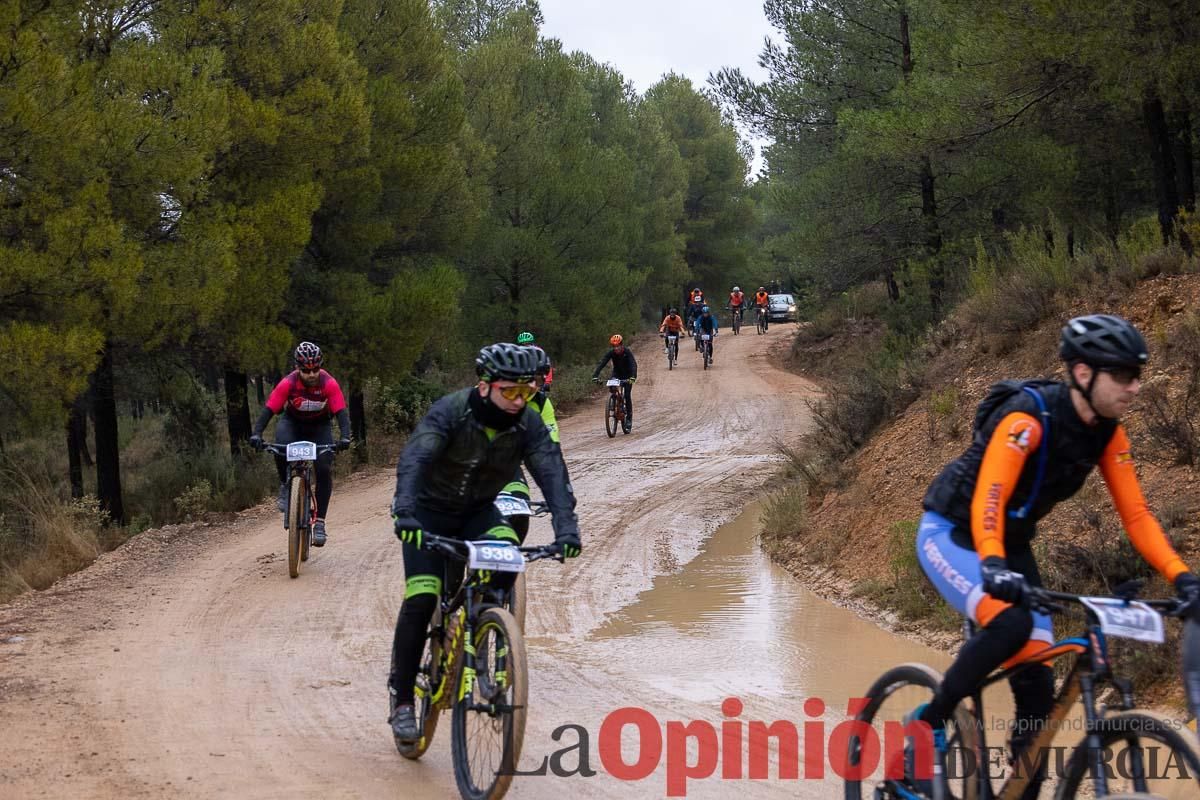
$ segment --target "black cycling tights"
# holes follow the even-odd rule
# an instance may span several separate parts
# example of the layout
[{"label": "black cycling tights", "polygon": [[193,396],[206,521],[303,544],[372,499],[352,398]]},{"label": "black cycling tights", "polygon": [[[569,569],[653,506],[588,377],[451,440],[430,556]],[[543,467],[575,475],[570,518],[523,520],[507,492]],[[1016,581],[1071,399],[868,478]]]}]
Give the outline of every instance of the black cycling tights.
[{"label": "black cycling tights", "polygon": [[[333,453],[326,453],[319,456],[315,464],[316,484],[317,514],[318,518],[324,519],[327,513],[332,491]],[[276,456],[275,459],[281,485],[288,481],[288,463],[283,456]]]},{"label": "black cycling tights", "polygon": [[403,602],[398,616],[394,636],[389,684],[396,692],[398,704],[414,704],[414,684],[424,647],[427,630],[439,600],[438,596],[426,593],[407,598]]},{"label": "black cycling tights", "polygon": [[[1018,652],[1026,644],[1033,629],[1033,616],[1029,610],[1011,606],[994,618],[989,625],[981,629],[965,644],[955,661],[945,674],[941,687],[922,716],[923,720],[935,726],[943,725],[958,704],[975,690],[989,674]],[[1052,707],[1054,695],[1053,670],[1044,664],[1026,668],[1009,679],[1016,703],[1016,719],[1010,742],[1014,756],[1018,756],[1033,740]],[[1044,768],[1022,796],[1023,800],[1035,799],[1046,774]]]}]

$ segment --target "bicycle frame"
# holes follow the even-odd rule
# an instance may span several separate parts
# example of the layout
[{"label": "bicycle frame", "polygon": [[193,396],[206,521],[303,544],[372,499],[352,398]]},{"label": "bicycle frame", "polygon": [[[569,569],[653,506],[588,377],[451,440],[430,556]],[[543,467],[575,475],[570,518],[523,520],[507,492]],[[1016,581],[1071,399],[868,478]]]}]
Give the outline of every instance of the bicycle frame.
[{"label": "bicycle frame", "polygon": [[[1077,700],[1081,698],[1085,716],[1085,741],[1092,758],[1092,773],[1097,797],[1107,796],[1108,790],[1101,743],[1096,731],[1097,723],[1104,717],[1096,708],[1097,684],[1109,683],[1120,692],[1122,712],[1135,709],[1131,680],[1118,677],[1113,673],[1108,653],[1107,639],[1093,610],[1083,605],[1088,618],[1087,629],[1080,635],[1062,640],[1019,663],[992,674],[971,696],[977,721],[984,721],[983,690],[1024,670],[1073,654],[1077,657],[1056,696],[1045,725],[1024,751],[1034,756],[1027,760],[1022,756],[1020,775],[1015,770],[997,792],[993,793],[987,756],[986,725],[979,725],[979,752],[974,754],[979,776],[980,800],[1017,800],[1039,770],[1059,727]],[[1079,602],[1080,596],[1037,589],[1035,594],[1045,611],[1062,611],[1052,600]],[[1140,601],[1168,613],[1179,610],[1175,600]],[[1132,750],[1131,757],[1134,774],[1145,775],[1140,751]],[[964,634],[969,638],[977,628],[969,619],[964,624]]]},{"label": "bicycle frame", "polygon": [[[477,663],[474,647],[463,647],[464,643],[473,642],[476,622],[481,613],[489,608],[507,606],[509,590],[486,589],[477,570],[467,569],[463,579],[452,595],[445,586],[439,599],[440,616],[435,616],[428,633],[430,639],[437,638],[441,643],[442,664],[438,666],[444,670],[436,687],[432,687],[431,703],[446,708],[465,699],[474,687]],[[465,541],[427,533],[427,546],[456,561],[467,561]],[[544,546],[518,547],[528,563],[545,558],[563,559],[552,547]],[[530,506],[534,516],[542,516],[550,510],[545,503],[531,502]],[[455,618],[460,609],[466,609],[452,636],[448,636],[448,621]],[[456,682],[453,697],[447,703],[445,693],[452,679]],[[476,600],[479,593],[492,594],[492,599]],[[424,719],[419,718],[420,734],[424,736]],[[497,654],[497,659],[503,659],[503,654]]]},{"label": "bicycle frame", "polygon": [[624,387],[629,384],[627,380],[621,380],[619,386],[609,386],[610,395],[616,398],[616,407],[615,411],[617,421],[624,421],[627,411],[625,404],[625,399],[623,391]]}]

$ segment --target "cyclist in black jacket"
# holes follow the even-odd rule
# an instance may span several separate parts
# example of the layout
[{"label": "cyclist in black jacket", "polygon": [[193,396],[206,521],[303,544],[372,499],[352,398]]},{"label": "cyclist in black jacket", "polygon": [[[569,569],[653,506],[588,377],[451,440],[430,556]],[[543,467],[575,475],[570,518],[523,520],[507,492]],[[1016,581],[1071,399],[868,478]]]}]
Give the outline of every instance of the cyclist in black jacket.
[{"label": "cyclist in black jacket", "polygon": [[626,413],[624,427],[627,433],[632,427],[632,418],[633,408],[631,390],[637,376],[637,363],[632,353],[623,343],[623,337],[619,334],[613,334],[610,339],[611,348],[600,361],[593,373],[592,380],[597,382],[601,371],[608,362],[612,364],[612,377],[623,381],[623,388],[626,407]]},{"label": "cyclist in black jacket", "polygon": [[[537,356],[529,348],[507,343],[483,347],[476,360],[479,384],[438,399],[415,428],[398,460],[396,489],[392,504],[395,535],[402,541],[406,581],[405,596],[396,625],[388,689],[396,696],[396,707],[389,721],[397,739],[412,741],[419,735],[414,710],[414,684],[429,624],[441,593],[443,579],[452,584],[462,580],[462,564],[420,548],[424,531],[466,539],[494,538],[518,543],[521,539],[495,508],[494,501],[522,462],[534,476],[551,510],[556,543],[566,557],[577,557],[581,550],[574,495],[560,449],[538,412],[526,404],[536,393]],[[500,588],[513,574],[493,575],[493,584]]]}]

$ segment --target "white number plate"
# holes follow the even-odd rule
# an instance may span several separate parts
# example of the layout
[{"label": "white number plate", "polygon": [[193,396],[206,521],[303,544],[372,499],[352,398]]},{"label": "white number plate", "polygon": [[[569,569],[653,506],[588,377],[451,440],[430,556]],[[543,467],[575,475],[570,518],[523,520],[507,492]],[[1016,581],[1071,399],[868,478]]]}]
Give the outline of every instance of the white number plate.
[{"label": "white number plate", "polygon": [[606,385],[610,387],[619,386],[620,384],[620,380],[614,378],[607,381]]},{"label": "white number plate", "polygon": [[531,510],[528,502],[522,498],[511,495],[500,495],[495,499],[494,503],[501,514],[506,517],[514,515],[531,515]]},{"label": "white number plate", "polygon": [[711,340],[711,335],[709,334],[702,334],[701,337],[702,341],[707,341]]},{"label": "white number plate", "polygon": [[678,339],[678,335],[674,334],[668,334],[667,339],[673,343],[677,341]]},{"label": "white number plate", "polygon": [[1128,604],[1123,601],[1110,598],[1082,598],[1082,602],[1096,613],[1104,633],[1109,636],[1162,644],[1164,640],[1164,627],[1162,616],[1156,611],[1144,603],[1134,601]]},{"label": "white number plate", "polygon": [[317,447],[315,443],[306,441],[300,441],[287,444],[286,458],[288,462],[297,461],[315,461]]},{"label": "white number plate", "polygon": [[504,572],[521,572],[525,570],[526,563],[523,556],[514,544],[485,540],[483,541],[466,542],[469,551],[468,566],[473,569],[483,569]]}]

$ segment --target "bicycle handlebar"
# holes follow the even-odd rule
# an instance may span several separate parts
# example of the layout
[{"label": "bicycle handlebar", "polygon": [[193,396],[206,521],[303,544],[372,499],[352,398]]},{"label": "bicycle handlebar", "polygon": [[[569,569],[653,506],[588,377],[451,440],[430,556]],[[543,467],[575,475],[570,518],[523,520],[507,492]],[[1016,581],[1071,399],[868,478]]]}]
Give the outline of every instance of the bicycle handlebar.
[{"label": "bicycle handlebar", "polygon": [[1136,600],[1160,611],[1164,616],[1183,617],[1191,612],[1191,604],[1178,598],[1138,599],[1135,592],[1140,586],[1140,581],[1129,582],[1136,585],[1122,584],[1130,591],[1117,593],[1110,597],[1095,595],[1083,595],[1053,591],[1039,587],[1028,587],[1027,601],[1031,609],[1045,614],[1065,613],[1067,609],[1065,604],[1077,604],[1082,605],[1084,600],[1097,597],[1128,602]]},{"label": "bicycle handlebar", "polygon": [[[286,456],[287,450],[287,443],[273,443],[263,442],[259,451],[270,453],[274,455]],[[338,444],[317,444],[317,456],[330,452],[334,452],[338,450]]]},{"label": "bicycle handlebar", "polygon": [[[460,561],[467,561],[467,541],[425,532],[422,538],[421,549],[433,550]],[[561,562],[565,560],[557,545],[522,546],[518,548],[528,562],[551,558]]]}]

